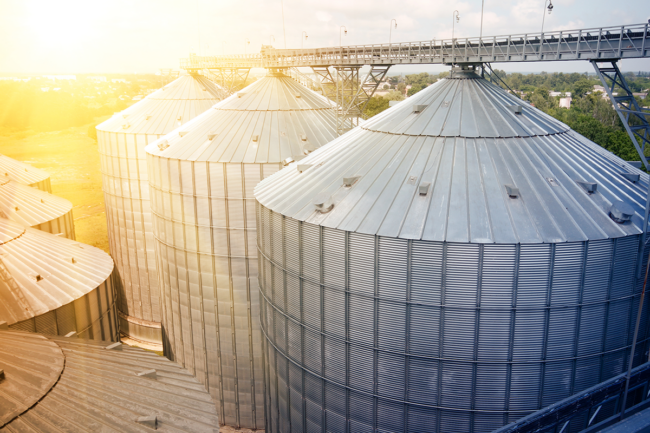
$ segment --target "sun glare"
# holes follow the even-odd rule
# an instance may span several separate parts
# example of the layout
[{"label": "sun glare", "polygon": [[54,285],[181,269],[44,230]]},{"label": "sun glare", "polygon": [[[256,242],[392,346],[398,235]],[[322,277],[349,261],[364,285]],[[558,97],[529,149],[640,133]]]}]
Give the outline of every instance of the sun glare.
[{"label": "sun glare", "polygon": [[72,47],[77,47],[85,42],[96,30],[94,23],[103,11],[99,3],[88,1],[68,1],[64,2],[41,1],[26,3],[26,26],[34,37],[34,42],[43,47],[67,50]]}]

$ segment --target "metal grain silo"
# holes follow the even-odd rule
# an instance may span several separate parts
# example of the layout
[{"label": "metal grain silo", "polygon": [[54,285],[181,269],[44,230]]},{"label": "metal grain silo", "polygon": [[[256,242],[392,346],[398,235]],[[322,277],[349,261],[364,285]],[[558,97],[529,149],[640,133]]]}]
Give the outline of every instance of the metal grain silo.
[{"label": "metal grain silo", "polygon": [[145,433],[154,430],[169,432],[218,433],[219,429],[214,403],[205,389],[189,372],[172,362],[151,352],[121,344],[69,338],[45,336],[23,332],[0,330],[0,365],[3,372],[0,382],[0,432],[46,432],[50,433],[77,432],[114,432]]},{"label": "metal grain silo", "polygon": [[4,155],[0,154],[0,174],[9,178],[19,183],[39,189],[46,192],[51,192],[51,186],[49,173],[31,166],[22,162],[16,160]]},{"label": "metal grain silo", "polygon": [[263,428],[264,418],[261,336],[259,322],[254,188],[260,180],[280,170],[285,160],[298,160],[307,153],[334,139],[336,135],[335,114],[327,99],[306,88],[280,72],[270,72],[267,76],[222,102],[187,124],[147,147],[156,248],[163,301],[163,322],[166,355],[192,371],[202,383],[207,384],[219,407],[221,423],[237,427]]},{"label": "metal grain silo", "polygon": [[58,335],[66,335],[72,332],[77,336],[84,338],[115,341],[119,338],[115,304],[116,300],[112,274],[114,267],[113,262],[109,255],[99,249],[39,230],[29,228],[0,217],[0,322],[5,322],[12,329]]},{"label": "metal grain silo", "polygon": [[66,237],[73,240],[75,239],[74,223],[72,211],[72,203],[65,199],[37,189],[16,182],[7,177],[0,175],[0,217],[9,219],[23,225]]},{"label": "metal grain silo", "polygon": [[[486,432],[622,372],[627,364],[642,281],[636,275],[648,176],[555,120],[469,71],[455,71],[451,79],[442,80],[386,111],[259,184],[256,189],[258,232],[261,325],[265,338],[267,432],[312,431],[447,432]],[[647,349],[647,305],[635,356],[641,361]]]},{"label": "metal grain silo", "polygon": [[219,99],[220,87],[201,75],[184,75],[98,126],[97,130],[106,210],[110,252],[115,261],[119,276],[118,283],[120,326],[121,332],[136,342],[143,342],[150,348],[162,349],[160,323],[160,301],[151,223],[148,180],[144,147],[212,107]]}]

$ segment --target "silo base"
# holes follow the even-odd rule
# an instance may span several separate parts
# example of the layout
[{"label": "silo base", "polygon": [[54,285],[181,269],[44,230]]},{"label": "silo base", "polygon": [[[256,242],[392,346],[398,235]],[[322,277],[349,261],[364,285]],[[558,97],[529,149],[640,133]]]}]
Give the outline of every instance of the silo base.
[{"label": "silo base", "polygon": [[121,341],[126,344],[139,347],[150,350],[159,351],[163,351],[161,324],[140,319],[127,315],[118,310],[120,326]]}]

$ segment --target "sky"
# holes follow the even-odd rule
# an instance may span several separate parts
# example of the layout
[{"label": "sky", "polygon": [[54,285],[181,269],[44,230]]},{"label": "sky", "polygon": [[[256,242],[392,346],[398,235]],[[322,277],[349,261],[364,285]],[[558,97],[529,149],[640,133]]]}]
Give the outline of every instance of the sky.
[{"label": "sky", "polygon": [[[403,0],[87,0],[0,0],[0,73],[45,73],[58,74],[103,73],[153,73],[162,68],[179,68],[179,60],[192,52],[205,55],[258,53],[262,44],[288,48],[338,46],[341,37],[343,45],[388,43],[391,19],[397,20],[397,28],[392,30],[392,42],[451,38],[454,10],[461,16],[453,31],[456,37],[478,37],[481,18],[481,0],[451,0],[439,1]],[[650,0],[553,0],[553,13],[545,16],[544,29],[548,31],[644,23],[650,19]],[[483,36],[540,32],[545,0],[484,0]],[[593,72],[589,62],[565,62],[497,64],[492,66],[511,72]],[[392,72],[437,72],[449,69],[443,66],[393,67]],[[650,59],[624,61],[621,69],[650,71]],[[346,26],[347,36],[340,36],[340,26]],[[302,41],[303,30],[309,37]]]}]

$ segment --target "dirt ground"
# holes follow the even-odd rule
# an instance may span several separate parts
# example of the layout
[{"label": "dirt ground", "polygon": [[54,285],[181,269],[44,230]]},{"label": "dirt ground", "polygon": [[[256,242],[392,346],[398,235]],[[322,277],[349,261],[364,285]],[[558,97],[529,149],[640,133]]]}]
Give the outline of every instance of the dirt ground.
[{"label": "dirt ground", "polygon": [[67,199],[72,202],[76,236],[77,241],[97,247],[107,252],[109,252],[104,201],[102,190],[99,155],[96,142],[87,135],[89,125],[59,131],[33,134],[20,133],[12,135],[0,135],[0,153],[42,169],[50,173],[53,194]]}]

